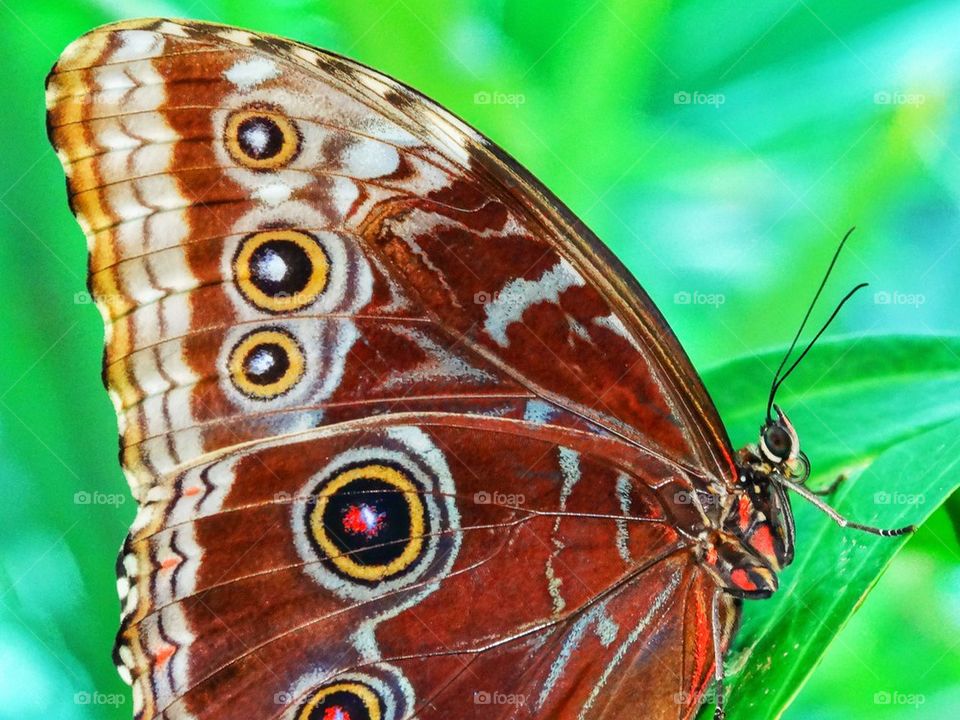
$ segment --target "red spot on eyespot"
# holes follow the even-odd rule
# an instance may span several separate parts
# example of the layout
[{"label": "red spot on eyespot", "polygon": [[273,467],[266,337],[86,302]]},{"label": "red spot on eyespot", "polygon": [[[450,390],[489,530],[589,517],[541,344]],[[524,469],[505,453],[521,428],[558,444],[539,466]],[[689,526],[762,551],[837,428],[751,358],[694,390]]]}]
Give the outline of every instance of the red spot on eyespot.
[{"label": "red spot on eyespot", "polygon": [[176,648],[173,646],[168,644],[160,648],[155,655],[157,665],[160,666],[164,665],[175,652]]},{"label": "red spot on eyespot", "polygon": [[750,539],[750,544],[762,554],[767,557],[775,557],[773,536],[768,525],[762,525],[753,534]]},{"label": "red spot on eyespot", "polygon": [[340,706],[333,706],[326,709],[322,720],[351,720],[349,713]]},{"label": "red spot on eyespot", "polygon": [[182,559],[178,557],[171,557],[162,561],[161,565],[162,569],[169,569],[178,565],[182,562]]},{"label": "red spot on eyespot", "polygon": [[731,578],[736,586],[741,589],[747,591],[752,591],[757,589],[756,584],[751,581],[746,571],[742,569],[738,568],[731,573]]},{"label": "red spot on eyespot", "polygon": [[201,488],[197,486],[190,486],[185,489],[183,493],[186,496],[193,496],[201,492]]},{"label": "red spot on eyespot", "polygon": [[741,530],[745,530],[749,527],[752,516],[753,506],[746,494],[739,497],[738,508],[738,512],[740,528]]},{"label": "red spot on eyespot", "polygon": [[362,534],[369,538],[375,537],[382,529],[387,513],[378,513],[375,507],[367,504],[351,505],[344,514],[343,521],[344,529],[348,532],[354,534]]}]

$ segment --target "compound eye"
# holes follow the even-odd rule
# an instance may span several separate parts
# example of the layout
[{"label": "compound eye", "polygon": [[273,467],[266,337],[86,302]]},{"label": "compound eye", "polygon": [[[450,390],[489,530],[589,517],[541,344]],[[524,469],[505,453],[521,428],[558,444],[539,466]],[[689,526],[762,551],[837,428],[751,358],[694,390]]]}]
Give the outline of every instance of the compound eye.
[{"label": "compound eye", "polygon": [[800,454],[800,444],[798,436],[791,422],[779,407],[774,404],[773,408],[777,415],[776,419],[768,419],[766,423],[761,429],[759,444],[759,449],[764,458],[773,465],[787,464],[792,467]]},{"label": "compound eye", "polygon": [[778,424],[772,424],[765,429],[761,437],[761,444],[765,454],[771,460],[778,463],[782,462],[790,457],[793,446],[792,439],[788,431],[782,426]]},{"label": "compound eye", "polygon": [[769,423],[760,433],[760,451],[766,460],[776,465],[792,461],[796,458],[800,448],[800,442],[794,429],[782,415],[779,421]]}]

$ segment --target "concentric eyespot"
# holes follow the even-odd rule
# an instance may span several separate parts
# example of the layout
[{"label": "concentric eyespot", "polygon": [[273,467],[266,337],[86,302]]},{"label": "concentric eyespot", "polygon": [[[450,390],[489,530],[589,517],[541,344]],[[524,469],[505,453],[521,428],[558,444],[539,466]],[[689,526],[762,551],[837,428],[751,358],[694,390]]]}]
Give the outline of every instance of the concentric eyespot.
[{"label": "concentric eyespot", "polygon": [[330,259],[325,249],[313,235],[293,229],[278,229],[258,232],[245,237],[241,242],[233,260],[234,277],[243,296],[256,307],[271,313],[295,312],[311,304],[328,286],[330,271]]},{"label": "concentric eyespot", "polygon": [[[434,592],[453,567],[461,543],[460,522],[454,482],[443,452],[423,429],[408,425],[359,432],[357,437],[341,439],[349,445],[297,488],[297,498],[291,505],[292,538],[306,574],[328,591],[341,598],[360,602],[388,596],[392,598],[383,611],[391,616]],[[323,441],[325,453],[330,441]]]},{"label": "concentric eyespot", "polygon": [[309,533],[321,556],[326,558],[334,570],[354,581],[373,583],[385,580],[405,572],[421,558],[429,521],[421,496],[422,490],[400,465],[373,462],[345,467],[318,486],[307,506]]},{"label": "concentric eyespot", "polygon": [[414,709],[417,705],[414,690],[406,676],[397,667],[384,663],[364,664],[361,670],[348,671],[332,677],[321,668],[308,668],[307,672],[281,693],[279,697],[292,699],[296,704],[281,716],[289,720],[401,720],[412,717]]},{"label": "concentric eyespot", "polygon": [[250,169],[267,171],[280,169],[294,160],[300,151],[301,136],[296,126],[288,119],[270,107],[253,107],[234,111],[228,116],[225,131],[226,147],[232,158],[239,164]]},{"label": "concentric eyespot", "polygon": [[350,681],[346,682],[336,682],[319,687],[297,711],[296,720],[382,720],[385,714],[382,701],[374,689],[360,682]]},{"label": "concentric eyespot", "polygon": [[304,353],[299,343],[293,335],[280,327],[269,327],[256,330],[242,337],[229,353],[228,368],[231,380],[238,390],[250,398],[260,400],[271,400],[289,391],[303,377],[305,369]]}]

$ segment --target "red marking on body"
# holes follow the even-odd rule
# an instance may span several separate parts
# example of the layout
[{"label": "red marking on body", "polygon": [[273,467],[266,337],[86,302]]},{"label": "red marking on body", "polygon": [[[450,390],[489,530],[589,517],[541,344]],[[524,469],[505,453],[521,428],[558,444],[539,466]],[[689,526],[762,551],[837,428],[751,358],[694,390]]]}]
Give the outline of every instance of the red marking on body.
[{"label": "red marking on body", "polygon": [[707,563],[712,566],[716,565],[718,558],[718,554],[716,548],[712,546],[710,546],[707,551],[706,556]]},{"label": "red marking on body", "polygon": [[751,581],[746,571],[742,569],[738,568],[731,573],[731,578],[735,585],[739,588],[746,591],[753,591],[757,589],[756,584]]},{"label": "red marking on body", "polygon": [[182,558],[176,557],[171,557],[162,561],[161,566],[164,569],[169,569],[178,565],[182,562]]},{"label": "red marking on body", "polygon": [[323,720],[351,720],[349,713],[339,705],[327,708],[324,713]]},{"label": "red marking on body", "polygon": [[751,537],[750,544],[763,555],[769,557],[775,557],[774,544],[774,539],[768,525],[762,525]]},{"label": "red marking on body", "polygon": [[175,652],[176,648],[172,645],[167,644],[160,648],[155,655],[157,665],[160,666],[164,665]]},{"label": "red marking on body", "polygon": [[365,504],[350,506],[344,515],[343,520],[344,529],[353,534],[362,534],[369,538],[377,535],[383,527],[386,514],[377,512],[375,507]]},{"label": "red marking on body", "polygon": [[753,506],[746,494],[739,497],[738,510],[739,526],[741,530],[745,530],[749,527],[752,517]]}]

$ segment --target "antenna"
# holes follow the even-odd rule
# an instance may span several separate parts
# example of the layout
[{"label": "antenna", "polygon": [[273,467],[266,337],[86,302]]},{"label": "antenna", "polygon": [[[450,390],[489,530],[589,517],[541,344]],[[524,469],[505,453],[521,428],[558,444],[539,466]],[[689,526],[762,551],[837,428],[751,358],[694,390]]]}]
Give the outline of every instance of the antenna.
[{"label": "antenna", "polygon": [[780,386],[800,362],[831,323],[845,303],[859,290],[868,284],[864,283],[857,286],[842,299],[827,321],[789,369],[781,376],[782,371],[794,350],[816,304],[833,270],[841,251],[849,238],[855,230],[855,226],[849,229],[840,242],[796,333],[773,378],[768,399],[767,412],[767,422],[773,422],[771,413],[776,393]]}]

